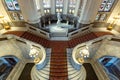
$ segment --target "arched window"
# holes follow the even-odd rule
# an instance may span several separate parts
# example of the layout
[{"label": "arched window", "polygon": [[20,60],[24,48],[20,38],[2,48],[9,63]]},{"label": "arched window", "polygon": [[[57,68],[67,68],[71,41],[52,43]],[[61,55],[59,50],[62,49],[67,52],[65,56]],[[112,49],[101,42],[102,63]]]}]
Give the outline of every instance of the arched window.
[{"label": "arched window", "polygon": [[108,75],[109,77],[110,75],[110,80],[112,80],[113,77],[115,80],[119,80],[120,79],[120,75],[117,74],[120,74],[120,67],[119,69],[120,65],[119,66],[120,62],[120,58],[118,58],[114,56],[110,56],[106,55],[107,56],[104,56],[98,59],[99,63],[100,62],[103,67],[103,68]]},{"label": "arched window", "polygon": [[69,14],[74,14],[75,10],[76,2],[76,0],[69,0],[68,11]]},{"label": "arched window", "polygon": [[100,21],[105,21],[107,17],[107,14],[100,14],[98,13],[95,20]]},{"label": "arched window", "polygon": [[12,55],[8,55],[0,57],[0,79],[2,80],[6,80],[10,73],[18,62],[19,62],[19,59],[16,57]]},{"label": "arched window", "polygon": [[63,0],[56,0],[56,12],[63,12]]},{"label": "arched window", "polygon": [[100,21],[104,21],[106,19],[107,15],[108,14],[101,14]]},{"label": "arched window", "polygon": [[43,4],[44,12],[45,14],[49,14],[50,12],[51,5],[50,0],[43,0]]},{"label": "arched window", "polygon": [[98,13],[95,20],[98,21],[100,17],[100,14]]}]

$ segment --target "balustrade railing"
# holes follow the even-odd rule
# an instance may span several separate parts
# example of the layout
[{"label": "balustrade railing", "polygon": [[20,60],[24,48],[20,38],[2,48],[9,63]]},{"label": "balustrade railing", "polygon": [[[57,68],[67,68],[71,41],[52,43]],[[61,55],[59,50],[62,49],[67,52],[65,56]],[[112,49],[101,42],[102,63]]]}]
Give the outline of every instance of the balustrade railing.
[{"label": "balustrade railing", "polygon": [[91,26],[93,26],[93,24],[91,24],[89,25],[84,27],[73,31],[69,33],[68,34],[69,39],[79,36],[82,36],[88,33],[90,33]]},{"label": "balustrade railing", "polygon": [[50,38],[50,33],[47,32],[38,28],[35,28],[35,27],[31,25],[26,23],[27,31],[37,35],[45,38],[48,39]]}]

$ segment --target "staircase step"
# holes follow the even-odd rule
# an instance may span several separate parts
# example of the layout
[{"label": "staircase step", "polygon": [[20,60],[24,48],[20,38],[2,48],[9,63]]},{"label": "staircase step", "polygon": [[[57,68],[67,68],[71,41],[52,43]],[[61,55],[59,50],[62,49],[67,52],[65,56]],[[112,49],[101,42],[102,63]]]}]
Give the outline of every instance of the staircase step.
[{"label": "staircase step", "polygon": [[[56,54],[50,54],[53,56],[58,56],[58,54],[54,53]],[[66,56],[66,54],[59,54],[59,56]]]},{"label": "staircase step", "polygon": [[67,69],[67,66],[57,66],[51,65],[50,68],[51,70],[51,68],[56,69],[56,68],[59,69]]},{"label": "staircase step", "polygon": [[53,62],[51,63],[55,64],[53,63],[60,64],[67,64],[67,61],[65,60],[52,60]]},{"label": "staircase step", "polygon": [[64,76],[58,77],[52,76],[51,75],[50,80],[67,80],[69,79],[65,76],[64,78]]},{"label": "staircase step", "polygon": [[51,59],[57,60],[66,59],[66,57],[51,57]]},{"label": "staircase step", "polygon": [[67,72],[67,70],[65,69],[55,69],[51,68],[51,72],[58,72],[56,73],[61,72]]},{"label": "staircase step", "polygon": [[66,62],[62,62],[60,63],[52,61],[54,62],[50,63],[51,65],[58,66],[67,65],[67,63]]},{"label": "staircase step", "polygon": [[59,60],[55,58],[51,58],[51,61],[55,61],[56,63],[56,61],[60,62],[65,61],[63,62],[67,62],[67,59],[59,59]]},{"label": "staircase step", "polygon": [[51,73],[50,71],[50,76],[59,77],[69,76],[68,75],[67,73],[59,73],[53,72]]}]

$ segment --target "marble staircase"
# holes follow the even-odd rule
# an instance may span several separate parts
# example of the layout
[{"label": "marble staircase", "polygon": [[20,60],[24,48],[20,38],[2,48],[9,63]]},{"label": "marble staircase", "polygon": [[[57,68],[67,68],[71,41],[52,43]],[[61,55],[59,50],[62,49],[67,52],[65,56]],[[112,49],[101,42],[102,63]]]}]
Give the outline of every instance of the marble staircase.
[{"label": "marble staircase", "polygon": [[40,70],[37,70],[35,65],[34,67],[33,67],[31,71],[31,76],[32,80],[49,80],[50,70],[50,59],[51,55],[50,54],[51,50],[50,49],[46,49],[46,52],[50,52],[48,53],[47,54],[46,60],[48,61],[48,62],[44,68]]},{"label": "marble staircase", "polygon": [[68,80],[86,80],[86,71],[84,67],[84,65],[83,67],[82,65],[80,70],[75,70],[77,69],[73,68],[71,63],[70,62],[71,57],[71,53],[67,52],[67,59],[68,61],[67,62],[68,66],[67,64],[68,70]]}]

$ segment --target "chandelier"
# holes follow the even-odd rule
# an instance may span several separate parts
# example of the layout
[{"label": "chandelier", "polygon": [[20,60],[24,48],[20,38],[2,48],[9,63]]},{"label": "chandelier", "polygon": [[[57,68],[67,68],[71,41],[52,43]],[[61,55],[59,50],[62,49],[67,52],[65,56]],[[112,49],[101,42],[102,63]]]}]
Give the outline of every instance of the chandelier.
[{"label": "chandelier", "polygon": [[88,57],[89,57],[89,52],[88,47],[85,47],[85,48],[79,51],[79,57],[77,59],[78,62],[82,64],[84,63],[84,59]]},{"label": "chandelier", "polygon": [[34,58],[34,63],[39,63],[41,59],[40,59],[39,55],[40,51],[35,48],[31,46],[29,56],[33,58]]}]

